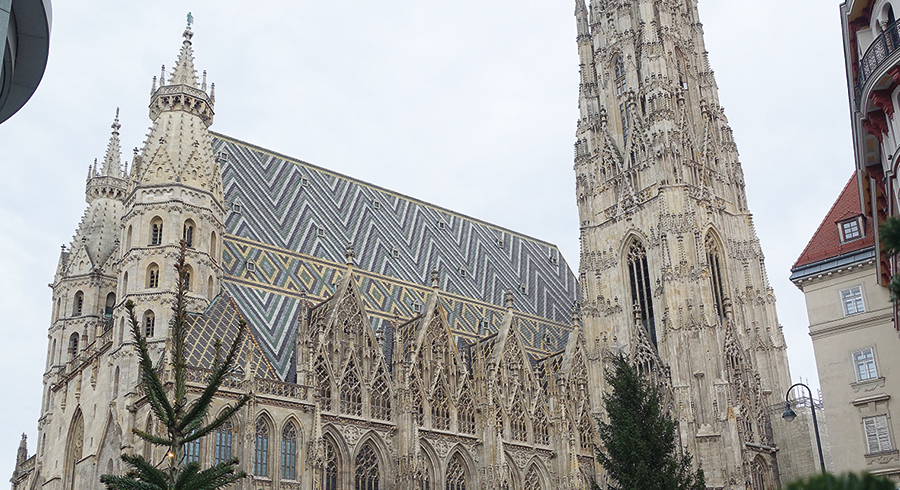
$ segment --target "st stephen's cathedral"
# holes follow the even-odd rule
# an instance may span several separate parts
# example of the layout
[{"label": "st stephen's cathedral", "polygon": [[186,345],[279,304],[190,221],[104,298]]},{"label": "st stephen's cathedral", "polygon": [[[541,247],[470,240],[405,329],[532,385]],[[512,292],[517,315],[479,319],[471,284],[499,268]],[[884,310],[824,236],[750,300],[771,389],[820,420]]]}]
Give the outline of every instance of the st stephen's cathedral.
[{"label": "st stephen's cathedral", "polygon": [[[242,490],[435,489],[577,490],[606,479],[594,460],[596,419],[603,416],[604,369],[612,355],[625,354],[661,392],[678,425],[679,442],[703,467],[708,488],[771,490],[802,470],[785,449],[792,444],[769,409],[781,400],[790,380],[785,344],[745,193],[742,169],[707,58],[695,0],[575,0],[580,76],[574,164],[582,250],[577,277],[554,245],[212,131],[216,88],[195,70],[191,27],[186,28],[174,68],[155,78],[149,108],[151,127],[142,148],[122,165],[117,115],[104,159],[89,170],[86,191],[88,205],[71,244],[63,248],[52,284],[52,318],[35,454],[22,440],[12,490],[83,490],[100,487],[99,475],[125,471],[119,454],[130,451],[159,462],[165,455],[134,435],[131,428],[158,431],[138,382],[137,358],[122,304],[131,299],[154,358],[165,360],[181,239],[187,243],[189,302],[188,350],[189,386],[198,394],[215,356],[215,340],[231,343],[242,317],[248,325],[235,370],[218,395],[215,411],[247,392],[253,398],[227,425],[188,446],[185,457],[207,466],[237,456],[249,477],[236,485]],[[159,363],[164,377],[172,375],[170,366]]]}]

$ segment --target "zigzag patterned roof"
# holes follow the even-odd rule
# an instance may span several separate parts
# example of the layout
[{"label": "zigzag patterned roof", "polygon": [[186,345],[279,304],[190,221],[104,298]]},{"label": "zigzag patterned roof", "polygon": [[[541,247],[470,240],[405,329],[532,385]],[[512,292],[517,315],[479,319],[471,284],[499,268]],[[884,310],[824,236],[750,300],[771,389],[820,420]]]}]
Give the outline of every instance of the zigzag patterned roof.
[{"label": "zigzag patterned roof", "polygon": [[497,330],[504,311],[504,292],[513,290],[518,321],[529,350],[538,355],[564,348],[578,283],[556,246],[492,224],[477,220],[214,132],[213,149],[217,154],[228,153],[221,163],[228,209],[223,260],[227,288],[270,362],[283,380],[290,370],[300,298],[323,299],[333,294],[343,272],[344,250],[352,243],[363,297],[374,323],[389,321],[396,324],[415,315],[428,294],[432,269],[440,270],[440,285],[454,333],[474,339]]}]

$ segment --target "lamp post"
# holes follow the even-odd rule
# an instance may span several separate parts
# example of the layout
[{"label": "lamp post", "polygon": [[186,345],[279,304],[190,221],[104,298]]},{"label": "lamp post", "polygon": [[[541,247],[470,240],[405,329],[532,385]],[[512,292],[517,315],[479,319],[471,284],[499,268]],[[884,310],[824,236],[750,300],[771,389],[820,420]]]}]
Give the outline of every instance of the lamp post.
[{"label": "lamp post", "polygon": [[787,422],[791,422],[796,418],[796,414],[792,409],[790,403],[790,396],[791,392],[796,386],[801,386],[808,390],[812,414],[812,418],[814,426],[820,463],[822,473],[826,473],[826,471],[821,443],[817,421],[815,406],[813,401],[811,388],[803,383],[796,383],[789,388],[786,394],[786,403],[785,410],[782,416]]}]

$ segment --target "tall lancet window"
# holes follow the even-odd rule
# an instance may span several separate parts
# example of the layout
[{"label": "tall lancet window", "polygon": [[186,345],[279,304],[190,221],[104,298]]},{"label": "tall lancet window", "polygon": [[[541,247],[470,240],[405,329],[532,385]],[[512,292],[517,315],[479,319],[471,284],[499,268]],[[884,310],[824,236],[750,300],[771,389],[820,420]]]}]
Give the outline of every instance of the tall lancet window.
[{"label": "tall lancet window", "polygon": [[379,471],[377,457],[371,443],[367,441],[363,446],[356,458],[355,485],[355,490],[379,490]]},{"label": "tall lancet window", "polygon": [[650,337],[651,342],[657,345],[657,340],[649,274],[646,251],[639,241],[633,240],[629,247],[628,254],[628,271],[631,291],[632,301],[641,317],[640,321],[645,328]]},{"label": "tall lancet window", "polygon": [[623,96],[627,88],[626,81],[624,60],[621,54],[616,56],[613,62],[613,67],[615,87],[617,96]]},{"label": "tall lancet window", "polygon": [[712,233],[707,233],[705,240],[705,246],[707,254],[707,259],[709,267],[711,285],[715,309],[720,319],[724,320],[725,315],[724,306],[725,291],[724,280],[724,274],[722,270],[723,262],[722,253],[717,241]]}]

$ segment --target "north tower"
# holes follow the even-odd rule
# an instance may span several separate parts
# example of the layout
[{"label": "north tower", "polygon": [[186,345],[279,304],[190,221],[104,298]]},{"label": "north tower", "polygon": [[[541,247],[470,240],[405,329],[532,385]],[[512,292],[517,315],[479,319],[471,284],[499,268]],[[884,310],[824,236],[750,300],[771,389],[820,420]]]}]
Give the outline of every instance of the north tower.
[{"label": "north tower", "polygon": [[583,0],[576,0],[577,39],[581,74],[575,164],[581,247],[580,283],[585,334],[589,344],[625,352],[654,379],[666,386],[679,424],[681,441],[703,465],[709,488],[775,488],[780,476],[768,407],[782,399],[790,379],[784,339],[776,315],[774,294],[766,275],[764,259],[747,204],[743,175],[732,133],[718,99],[716,83],[706,55],[696,0],[677,2],[662,0],[595,1],[588,7]]}]

